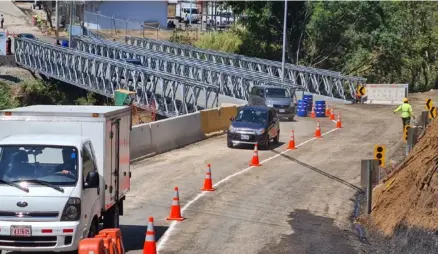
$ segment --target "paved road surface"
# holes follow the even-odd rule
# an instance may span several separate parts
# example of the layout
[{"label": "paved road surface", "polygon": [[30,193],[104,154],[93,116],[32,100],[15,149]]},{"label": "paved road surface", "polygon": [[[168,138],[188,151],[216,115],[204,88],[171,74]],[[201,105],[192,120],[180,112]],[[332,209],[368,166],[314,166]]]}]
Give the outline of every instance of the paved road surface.
[{"label": "paved road surface", "polygon": [[[252,156],[251,147],[228,149],[224,135],[192,145],[185,148],[151,158],[133,167],[132,190],[125,205],[126,214],[121,221],[128,253],[141,253],[148,217],[154,215],[161,253],[317,253],[325,249],[325,253],[357,253],[361,248],[357,235],[352,231],[349,219],[352,210],[353,196],[358,190],[360,179],[360,160],[372,156],[373,144],[386,143],[390,148],[398,142],[400,122],[392,113],[393,106],[360,105],[351,106],[339,105],[343,118],[344,128],[330,133],[319,140],[311,140],[315,130],[315,120],[307,118],[298,118],[297,122],[282,122],[281,141],[287,143],[290,130],[294,128],[296,136],[296,144],[305,143],[296,150],[285,152],[285,145],[268,151],[260,151],[260,159],[265,162],[262,167],[248,169],[248,162]],[[215,192],[206,194],[192,201],[201,191],[206,163],[211,163],[214,183],[243,170],[247,171],[221,183]],[[185,221],[177,223],[170,223],[164,219],[169,213],[174,186],[179,186],[181,204]],[[321,119],[322,133],[332,130],[336,126],[327,119]]]}]

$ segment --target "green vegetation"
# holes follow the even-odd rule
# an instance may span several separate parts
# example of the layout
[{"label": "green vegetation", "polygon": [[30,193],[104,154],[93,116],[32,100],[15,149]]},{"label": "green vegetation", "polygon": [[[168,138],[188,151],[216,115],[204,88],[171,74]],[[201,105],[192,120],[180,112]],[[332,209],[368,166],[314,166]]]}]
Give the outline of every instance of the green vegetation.
[{"label": "green vegetation", "polygon": [[[366,77],[369,83],[410,83],[410,91],[422,91],[437,88],[438,50],[438,15],[437,11],[438,3],[434,1],[415,2],[395,1],[381,1],[377,2],[365,1],[348,2],[332,1],[308,2],[288,1],[286,57],[288,62],[312,67],[339,71],[345,74]],[[246,29],[232,29],[225,33],[217,32],[203,35],[193,44],[200,47],[242,54],[250,56],[281,61],[284,6],[284,2],[260,1],[244,2],[234,1],[227,3],[233,8],[235,13],[246,13],[248,17],[242,24]]]},{"label": "green vegetation", "polygon": [[[0,81],[0,109],[14,108],[15,107],[41,104],[46,105],[113,105],[112,99],[109,99],[105,97],[94,93],[88,92],[82,89],[69,85],[52,83],[50,82],[44,82],[40,80],[36,81],[30,81],[20,84],[20,86],[16,85],[12,86],[7,83]],[[12,87],[15,87],[16,92],[14,93]]]}]

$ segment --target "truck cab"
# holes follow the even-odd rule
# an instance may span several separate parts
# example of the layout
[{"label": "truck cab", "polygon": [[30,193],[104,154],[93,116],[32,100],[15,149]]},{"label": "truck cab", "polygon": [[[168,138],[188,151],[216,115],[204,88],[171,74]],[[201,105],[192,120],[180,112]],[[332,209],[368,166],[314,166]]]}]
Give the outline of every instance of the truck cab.
[{"label": "truck cab", "polygon": [[129,135],[131,127],[131,111],[129,107],[85,106],[54,106],[39,105],[0,111],[0,250],[15,251],[61,252],[77,250],[79,241],[84,238],[93,237],[98,233],[99,223],[103,222],[103,228],[112,228],[119,227],[119,215],[123,215],[123,202],[130,187],[129,150]]}]

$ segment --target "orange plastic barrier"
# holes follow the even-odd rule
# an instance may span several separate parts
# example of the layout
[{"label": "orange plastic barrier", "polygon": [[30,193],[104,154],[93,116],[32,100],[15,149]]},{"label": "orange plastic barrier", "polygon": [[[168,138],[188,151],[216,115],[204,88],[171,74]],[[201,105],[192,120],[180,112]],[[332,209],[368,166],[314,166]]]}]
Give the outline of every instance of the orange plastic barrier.
[{"label": "orange plastic barrier", "polygon": [[80,241],[79,244],[78,250],[78,254],[87,254],[91,253],[98,254],[106,254],[108,253],[106,249],[105,248],[103,239],[97,238],[85,238]]},{"label": "orange plastic barrier", "polygon": [[122,235],[120,229],[118,228],[112,228],[110,229],[104,229],[99,232],[99,235],[103,235],[108,236],[112,239],[113,243],[115,243],[117,251],[118,254],[125,254],[125,251],[122,239]]},{"label": "orange plastic barrier", "polygon": [[115,244],[110,236],[102,235],[96,235],[95,238],[98,238],[103,239],[104,245],[107,250],[108,250],[108,254],[119,254]]}]

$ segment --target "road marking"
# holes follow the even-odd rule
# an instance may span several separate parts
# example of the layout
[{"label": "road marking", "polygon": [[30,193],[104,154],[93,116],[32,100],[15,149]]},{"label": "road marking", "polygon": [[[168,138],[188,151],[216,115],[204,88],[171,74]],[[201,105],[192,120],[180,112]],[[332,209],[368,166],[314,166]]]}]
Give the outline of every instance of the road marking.
[{"label": "road marking", "polygon": [[[177,223],[177,221],[172,221],[169,227],[160,239],[157,245],[157,249],[158,251],[162,249],[168,240]],[[253,168],[255,168],[254,166],[250,166],[250,167],[244,169],[240,171],[226,177],[219,181],[215,184],[213,186],[214,188],[223,183],[228,181],[234,177],[242,174],[248,171]],[[191,200],[181,209],[181,213],[182,213],[186,210],[195,202],[202,197],[208,193],[209,192],[202,192],[198,194]],[[274,159],[292,150],[288,149],[286,150],[266,159],[260,162],[260,164],[262,164]],[[318,138],[314,137],[312,138],[307,140],[295,146],[299,147],[303,145],[316,139]],[[322,134],[321,136],[323,136],[331,133],[337,130],[337,128],[334,128],[329,131]],[[335,120],[332,121],[336,122]]]}]

